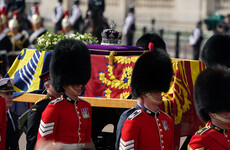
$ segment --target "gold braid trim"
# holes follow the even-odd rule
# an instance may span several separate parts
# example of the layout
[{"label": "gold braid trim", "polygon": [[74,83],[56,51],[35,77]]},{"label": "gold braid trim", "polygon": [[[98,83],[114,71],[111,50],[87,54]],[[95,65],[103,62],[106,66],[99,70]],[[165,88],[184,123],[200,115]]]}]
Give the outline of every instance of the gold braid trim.
[{"label": "gold braid trim", "polygon": [[187,150],[204,150],[204,147],[199,147],[201,148],[192,149],[188,144]]},{"label": "gold braid trim", "polygon": [[24,37],[22,41],[21,42],[17,41],[16,42],[15,38],[13,43],[20,49],[22,49],[24,44],[26,41],[27,40],[25,36],[23,34]]},{"label": "gold braid trim", "polygon": [[35,102],[35,104],[36,104],[42,101],[47,99],[49,97],[46,96],[44,97],[43,97]]}]

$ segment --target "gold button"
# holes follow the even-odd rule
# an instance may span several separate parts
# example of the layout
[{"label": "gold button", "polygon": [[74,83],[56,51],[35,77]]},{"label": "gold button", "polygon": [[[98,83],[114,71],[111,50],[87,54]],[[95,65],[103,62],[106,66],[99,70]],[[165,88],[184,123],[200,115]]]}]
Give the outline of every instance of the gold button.
[{"label": "gold button", "polygon": [[164,146],[162,146],[162,149],[164,149]]},{"label": "gold button", "polygon": [[162,132],[162,129],[160,129],[160,132]]},{"label": "gold button", "polygon": [[230,140],[227,140],[227,142],[230,142]]},{"label": "gold button", "polygon": [[161,124],[157,124],[160,126],[161,126]]},{"label": "gold button", "polygon": [[161,139],[161,143],[164,143],[163,139],[162,141]]},{"label": "gold button", "polygon": [[159,121],[159,119],[156,119],[156,121]]},{"label": "gold button", "polygon": [[163,137],[162,133],[161,135],[160,135],[162,139]]}]

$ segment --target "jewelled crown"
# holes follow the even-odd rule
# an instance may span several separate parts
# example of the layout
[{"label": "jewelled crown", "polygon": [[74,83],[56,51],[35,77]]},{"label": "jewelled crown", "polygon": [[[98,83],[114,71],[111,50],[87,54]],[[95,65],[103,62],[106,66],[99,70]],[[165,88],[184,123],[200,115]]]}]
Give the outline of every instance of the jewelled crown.
[{"label": "jewelled crown", "polygon": [[101,46],[102,45],[119,45],[121,44],[122,34],[121,32],[115,30],[116,25],[115,24],[113,20],[110,27],[112,29],[107,29],[103,30],[102,34],[101,32],[102,38]]}]

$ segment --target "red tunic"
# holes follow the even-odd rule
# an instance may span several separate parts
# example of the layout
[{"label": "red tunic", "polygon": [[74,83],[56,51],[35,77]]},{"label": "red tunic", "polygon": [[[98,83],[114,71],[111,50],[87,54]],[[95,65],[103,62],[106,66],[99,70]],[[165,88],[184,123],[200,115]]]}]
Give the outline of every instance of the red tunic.
[{"label": "red tunic", "polygon": [[5,150],[6,134],[6,106],[5,99],[1,97],[0,98],[0,150]]},{"label": "red tunic", "polygon": [[120,142],[119,149],[123,150],[130,149],[134,148],[134,150],[167,150],[173,150],[174,146],[173,142],[174,140],[174,123],[173,119],[163,112],[159,110],[155,113],[149,110],[150,109],[143,108],[143,110],[141,109],[137,110],[130,115],[125,122],[121,132],[121,137]]},{"label": "red tunic", "polygon": [[229,150],[230,148],[230,131],[221,129],[218,127],[212,124],[210,125],[205,127],[195,133],[190,141],[188,146],[188,150],[225,150]]},{"label": "red tunic", "polygon": [[91,107],[90,103],[80,99],[76,102],[69,97],[65,95],[62,96],[62,97],[50,102],[42,114],[42,116],[38,134],[37,138],[37,142],[38,141],[42,139],[49,140],[56,142],[60,142],[66,144],[89,144],[91,140]]}]

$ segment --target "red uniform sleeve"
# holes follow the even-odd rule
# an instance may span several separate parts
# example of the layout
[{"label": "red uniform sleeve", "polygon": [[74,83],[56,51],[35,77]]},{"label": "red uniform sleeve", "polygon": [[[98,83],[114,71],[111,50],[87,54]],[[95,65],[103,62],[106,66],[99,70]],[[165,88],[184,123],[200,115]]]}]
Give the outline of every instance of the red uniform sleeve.
[{"label": "red uniform sleeve", "polygon": [[197,149],[206,150],[207,148],[207,146],[205,145],[207,145],[204,138],[202,138],[202,136],[196,134],[194,135],[193,136],[190,141],[188,145],[188,150],[193,150]]},{"label": "red uniform sleeve", "polygon": [[48,105],[42,114],[41,121],[40,123],[39,130],[37,138],[37,142],[42,139],[49,140],[53,141],[52,140],[54,139],[55,133],[57,127],[58,119],[58,111],[55,111],[55,105],[51,104],[48,104]]},{"label": "red uniform sleeve", "polygon": [[139,128],[138,127],[138,122],[134,120],[126,120],[124,123],[121,133],[121,135],[119,147],[122,149],[126,149],[127,147],[131,149],[134,148],[132,149],[137,149],[138,141]]},{"label": "red uniform sleeve", "polygon": [[6,106],[5,99],[1,97],[0,98],[0,150],[5,150],[6,134]]}]

